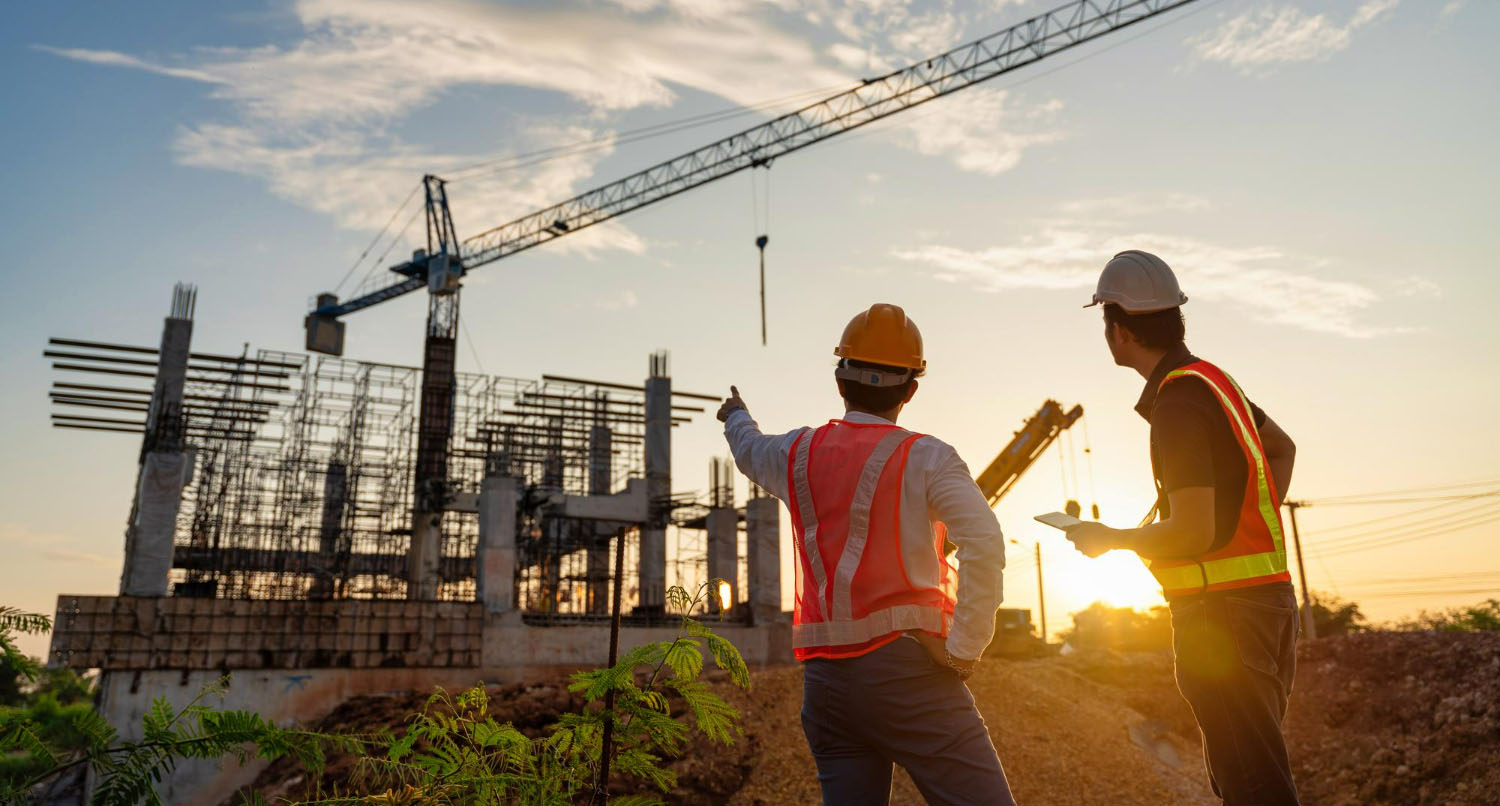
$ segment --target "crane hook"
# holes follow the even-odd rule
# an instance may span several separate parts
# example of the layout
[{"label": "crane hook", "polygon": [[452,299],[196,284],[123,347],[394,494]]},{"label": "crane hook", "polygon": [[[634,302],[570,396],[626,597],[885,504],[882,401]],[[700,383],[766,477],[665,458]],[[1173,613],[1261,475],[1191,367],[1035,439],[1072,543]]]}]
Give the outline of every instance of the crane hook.
[{"label": "crane hook", "polygon": [[768,235],[762,234],[755,239],[755,244],[759,250],[761,320],[762,338],[763,347],[767,345],[766,308],[765,265],[765,250],[769,240]]}]

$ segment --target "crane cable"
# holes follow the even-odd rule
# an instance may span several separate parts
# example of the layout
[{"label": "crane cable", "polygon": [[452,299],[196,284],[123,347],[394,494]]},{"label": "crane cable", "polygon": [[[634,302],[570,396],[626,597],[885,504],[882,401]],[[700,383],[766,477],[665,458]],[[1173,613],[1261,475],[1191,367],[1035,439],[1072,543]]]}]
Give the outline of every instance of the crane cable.
[{"label": "crane cable", "polygon": [[[348,281],[355,271],[390,228],[400,214],[412,200],[423,185],[419,182],[413,186],[411,190],[376,235],[360,254],[339,282],[334,288],[334,293],[338,293]],[[383,254],[381,258],[377,258],[376,265],[383,259]]]},{"label": "crane cable", "polygon": [[1080,418],[1084,435],[1084,453],[1087,466],[1087,476],[1090,489],[1091,505],[1092,520],[1098,521],[1101,515],[1098,501],[1093,462],[1091,443],[1086,412]]},{"label": "crane cable", "polygon": [[757,190],[757,173],[753,167],[749,175],[751,191],[752,213],[752,220],[756,234],[754,242],[759,252],[759,286],[762,347],[767,345],[766,285],[765,272],[765,249],[769,242],[770,206],[771,189],[770,182],[770,162],[755,167],[765,169],[764,193]]}]

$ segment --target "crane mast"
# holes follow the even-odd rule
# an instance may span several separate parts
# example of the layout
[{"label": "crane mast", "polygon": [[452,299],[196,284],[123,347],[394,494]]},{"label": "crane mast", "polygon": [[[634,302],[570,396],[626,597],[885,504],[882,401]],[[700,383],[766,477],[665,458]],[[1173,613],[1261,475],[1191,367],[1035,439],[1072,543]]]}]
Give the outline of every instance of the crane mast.
[{"label": "crane mast", "polygon": [[[433,580],[440,559],[441,521],[451,493],[447,480],[448,447],[453,428],[453,396],[461,278],[471,270],[747,169],[768,166],[777,158],[995,77],[1180,7],[1195,0],[1075,0],[986,37],[859,84],[847,90],[551,206],[458,241],[442,178],[424,176],[428,246],[389,270],[402,278],[378,290],[341,302],[331,293],[321,294],[305,319],[306,347],[312,351],[342,356],[345,327],[340,317],[426,287],[429,293],[429,312],[423,362],[410,567],[411,580]],[[408,591],[411,598],[432,599],[437,593],[432,583]]]}]

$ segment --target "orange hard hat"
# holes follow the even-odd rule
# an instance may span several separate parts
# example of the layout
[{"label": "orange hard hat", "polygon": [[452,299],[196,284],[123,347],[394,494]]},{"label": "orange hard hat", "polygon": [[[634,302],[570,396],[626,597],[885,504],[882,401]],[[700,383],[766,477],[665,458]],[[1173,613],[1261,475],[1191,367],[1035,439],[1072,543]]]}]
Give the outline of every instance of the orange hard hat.
[{"label": "orange hard hat", "polygon": [[844,359],[918,370],[925,369],[922,338],[915,323],[908,318],[902,308],[894,304],[878,303],[853,317],[844,330],[839,345],[834,349],[834,354]]}]

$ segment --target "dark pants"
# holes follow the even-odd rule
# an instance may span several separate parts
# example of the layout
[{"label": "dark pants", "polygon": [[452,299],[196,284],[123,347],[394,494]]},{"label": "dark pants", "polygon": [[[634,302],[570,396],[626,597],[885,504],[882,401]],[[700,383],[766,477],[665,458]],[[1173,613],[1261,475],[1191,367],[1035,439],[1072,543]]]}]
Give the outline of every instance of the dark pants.
[{"label": "dark pants", "polygon": [[983,721],[966,686],[951,670],[933,660],[917,641],[903,637],[866,655],[845,659],[811,659],[804,664],[803,727],[817,765],[824,806],[860,806],[888,804],[894,763],[905,768],[929,804],[1013,806],[1014,802],[1003,771]]},{"label": "dark pants", "polygon": [[1176,677],[1179,689],[1191,707],[1201,731],[1206,764],[1213,789],[1228,806],[1297,806],[1298,797],[1281,728],[1294,678],[1298,619],[1295,597],[1289,585],[1267,585],[1171,602]]}]

